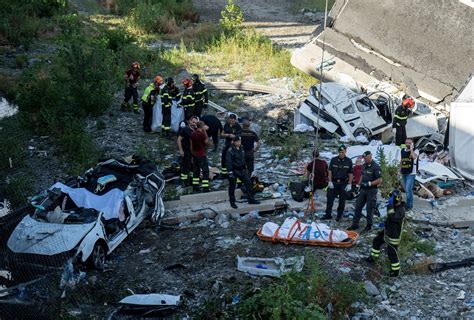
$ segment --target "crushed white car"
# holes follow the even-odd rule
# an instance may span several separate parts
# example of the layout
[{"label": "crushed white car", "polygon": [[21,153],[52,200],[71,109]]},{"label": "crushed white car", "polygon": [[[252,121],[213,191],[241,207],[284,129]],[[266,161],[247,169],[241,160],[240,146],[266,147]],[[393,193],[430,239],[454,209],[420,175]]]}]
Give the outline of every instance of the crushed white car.
[{"label": "crushed white car", "polygon": [[342,136],[346,136],[351,140],[355,141],[357,136],[362,135],[368,138],[379,134],[392,127],[392,113],[395,107],[395,103],[391,96],[383,92],[374,92],[369,95],[355,92],[343,85],[331,82],[311,86],[310,91],[310,96],[307,97],[295,114],[295,125],[302,123],[308,124],[326,129],[329,133],[337,133]]},{"label": "crushed white car", "polygon": [[15,263],[27,266],[48,260],[48,257],[56,257],[60,255],[73,256],[76,262],[85,263],[94,268],[102,268],[108,255],[147,217],[157,223],[165,213],[162,198],[165,182],[157,167],[150,162],[139,159],[135,159],[129,163],[121,160],[110,159],[99,163],[96,167],[85,172],[84,176],[75,178],[66,183],[55,183],[43,194],[33,197],[32,204],[35,210],[24,217],[12,233],[7,243],[8,247],[15,255]]}]

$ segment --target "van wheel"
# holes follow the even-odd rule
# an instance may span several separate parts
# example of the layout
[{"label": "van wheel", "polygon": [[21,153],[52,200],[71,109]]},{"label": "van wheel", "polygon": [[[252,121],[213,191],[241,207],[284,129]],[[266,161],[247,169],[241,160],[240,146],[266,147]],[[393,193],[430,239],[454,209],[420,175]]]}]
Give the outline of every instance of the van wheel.
[{"label": "van wheel", "polygon": [[369,139],[370,141],[370,137],[371,137],[368,131],[364,128],[359,128],[354,131],[354,137],[356,137],[360,135],[362,135],[366,137],[368,141]]},{"label": "van wheel", "polygon": [[94,269],[101,270],[104,268],[106,258],[107,250],[106,252],[106,247],[102,242],[98,241],[97,241],[94,246],[93,250],[90,257],[88,259],[88,266]]}]

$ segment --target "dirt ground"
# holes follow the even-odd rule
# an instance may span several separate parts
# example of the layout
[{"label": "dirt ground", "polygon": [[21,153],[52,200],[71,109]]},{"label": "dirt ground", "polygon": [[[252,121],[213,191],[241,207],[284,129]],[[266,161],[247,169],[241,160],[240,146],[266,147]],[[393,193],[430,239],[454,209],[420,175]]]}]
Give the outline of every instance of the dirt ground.
[{"label": "dirt ground", "polygon": [[[295,1],[287,0],[272,1],[258,0],[239,0],[234,2],[241,7],[244,13],[245,25],[253,27],[259,32],[266,35],[275,43],[284,47],[291,48],[297,48],[309,41],[313,36],[316,29],[321,22],[320,20],[312,21],[295,9]],[[203,0],[201,1],[193,1],[193,4],[201,16],[201,20],[206,21],[218,22],[220,17],[220,13],[226,4],[227,0]]]}]

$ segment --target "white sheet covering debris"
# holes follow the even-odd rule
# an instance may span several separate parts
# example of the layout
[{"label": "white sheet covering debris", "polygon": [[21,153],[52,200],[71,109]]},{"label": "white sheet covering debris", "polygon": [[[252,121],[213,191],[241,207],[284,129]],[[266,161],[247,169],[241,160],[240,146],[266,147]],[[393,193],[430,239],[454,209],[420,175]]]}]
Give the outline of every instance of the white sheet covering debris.
[{"label": "white sheet covering debris", "polygon": [[267,276],[278,277],[293,270],[299,272],[302,270],[304,263],[304,256],[292,257],[284,259],[280,257],[270,258],[242,257],[237,257],[238,270],[244,272],[248,273],[252,275]]},{"label": "white sheet covering debris", "polygon": [[119,189],[113,189],[101,196],[94,194],[84,188],[71,188],[59,182],[53,185],[50,189],[59,188],[62,192],[67,193],[78,207],[91,208],[101,212],[103,212],[104,219],[108,220],[114,218],[118,218],[124,196],[124,192]]}]

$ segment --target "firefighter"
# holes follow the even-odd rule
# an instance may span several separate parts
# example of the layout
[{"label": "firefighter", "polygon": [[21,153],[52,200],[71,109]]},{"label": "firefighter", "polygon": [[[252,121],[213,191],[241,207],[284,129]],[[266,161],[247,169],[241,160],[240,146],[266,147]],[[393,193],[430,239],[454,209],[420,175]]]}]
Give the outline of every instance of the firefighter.
[{"label": "firefighter", "polygon": [[193,84],[192,88],[194,92],[195,98],[195,102],[194,115],[195,115],[199,118],[201,118],[201,116],[203,108],[207,108],[208,104],[208,91],[205,85],[200,79],[199,75],[197,74],[193,74],[192,76],[192,80]]},{"label": "firefighter", "polygon": [[160,93],[160,87],[163,83],[161,76],[156,76],[153,83],[150,84],[145,90],[143,95],[141,99],[142,101],[142,106],[144,113],[143,128],[144,132],[148,133],[151,132],[151,128],[153,112],[153,107],[156,101],[156,99]]},{"label": "firefighter", "polygon": [[351,188],[353,176],[353,171],[352,160],[346,156],[346,147],[342,145],[338,147],[338,156],[331,159],[328,170],[328,185],[327,198],[326,215],[321,219],[331,219],[332,215],[332,209],[335,198],[339,196],[339,204],[338,204],[336,221],[340,220],[343,214],[345,207],[345,201],[347,197],[347,193],[351,191]]},{"label": "firefighter", "polygon": [[406,130],[406,125],[408,116],[411,112],[411,108],[413,107],[414,103],[413,99],[408,97],[404,97],[401,105],[396,108],[394,117],[393,122],[393,126],[396,130],[395,141],[396,146],[403,146],[407,137]]},{"label": "firefighter", "polygon": [[186,125],[179,130],[177,141],[178,148],[180,156],[180,180],[184,188],[185,187],[189,186],[189,182],[192,165],[192,158],[190,140],[191,136],[195,129],[198,121],[197,117],[190,117],[187,121]]},{"label": "firefighter", "polygon": [[193,84],[192,80],[186,78],[182,82],[184,89],[182,95],[181,105],[184,109],[185,119],[189,119],[193,114],[194,116],[195,102],[195,95],[193,89]]},{"label": "firefighter", "polygon": [[394,277],[399,276],[401,266],[397,252],[397,249],[400,243],[402,230],[403,228],[405,213],[405,204],[403,201],[401,193],[398,189],[394,189],[390,195],[390,196],[387,208],[387,216],[384,225],[384,229],[378,232],[377,236],[374,238],[370,256],[366,258],[366,261],[373,264],[380,255],[380,248],[385,242],[387,245],[387,254],[389,258],[391,266],[389,276]]},{"label": "firefighter", "polygon": [[251,177],[254,170],[254,162],[255,154],[259,149],[261,144],[258,135],[254,131],[250,130],[250,121],[247,119],[242,122],[241,138],[245,156],[245,161],[246,163],[248,176]]},{"label": "firefighter", "polygon": [[232,139],[232,145],[227,151],[225,159],[226,159],[226,168],[228,169],[229,189],[228,191],[230,204],[232,208],[237,209],[235,194],[235,190],[237,182],[237,179],[240,179],[243,183],[245,187],[248,199],[248,204],[259,204],[260,202],[254,199],[254,195],[251,182],[247,173],[245,160],[244,151],[241,145],[241,140],[240,136],[234,136]]},{"label": "firefighter", "polygon": [[190,138],[191,146],[191,150],[193,158],[193,178],[192,183],[193,187],[193,191],[199,191],[199,187],[200,175],[202,171],[201,187],[203,192],[209,192],[209,172],[208,161],[207,157],[206,148],[208,144],[208,137],[206,132],[207,128],[204,122],[200,121],[197,124],[197,129],[192,133]]},{"label": "firefighter", "polygon": [[235,114],[231,113],[228,117],[227,121],[221,133],[221,137],[225,138],[225,144],[222,151],[221,160],[221,172],[224,177],[226,177],[228,172],[226,165],[226,155],[228,151],[232,145],[232,139],[236,137],[236,136],[240,136],[242,130],[241,127],[237,121],[237,117]]},{"label": "firefighter", "polygon": [[138,114],[139,113],[138,98],[138,84],[140,77],[140,64],[137,62],[133,62],[130,69],[125,72],[124,79],[126,83],[124,98],[124,100],[121,106],[122,111],[129,111],[130,109],[128,102],[133,96],[133,111]]},{"label": "firefighter", "polygon": [[352,224],[347,230],[358,230],[363,207],[367,204],[367,224],[363,232],[370,231],[373,223],[373,215],[376,208],[376,202],[378,187],[382,182],[382,178],[380,166],[372,159],[372,155],[370,151],[365,151],[363,154],[364,161],[361,178],[357,185],[358,189],[360,186],[360,193],[356,200],[355,211]]},{"label": "firefighter", "polygon": [[162,122],[162,134],[169,134],[171,127],[171,109],[173,100],[177,101],[180,97],[180,93],[178,88],[175,85],[174,79],[172,77],[168,77],[165,81],[165,85],[163,89],[161,94],[162,102],[162,113],[163,117]]}]

